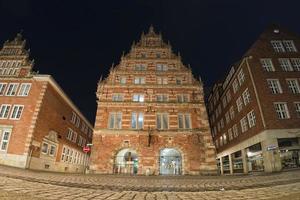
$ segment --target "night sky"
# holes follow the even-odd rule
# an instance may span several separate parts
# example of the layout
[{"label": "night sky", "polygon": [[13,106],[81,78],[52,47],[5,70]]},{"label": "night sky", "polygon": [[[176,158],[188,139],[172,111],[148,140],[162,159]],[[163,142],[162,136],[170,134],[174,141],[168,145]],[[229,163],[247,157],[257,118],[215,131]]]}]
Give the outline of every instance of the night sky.
[{"label": "night sky", "polygon": [[27,41],[27,46],[31,51],[31,58],[35,59],[35,65],[34,70],[42,74],[51,74],[67,94],[91,122],[94,123],[96,108],[96,98],[95,93],[98,81],[101,75],[106,76],[112,63],[118,64],[123,51],[128,52],[133,40],[138,40],[142,31],[146,32],[152,23],[156,31],[162,32],[165,41],[170,40],[174,52],[180,51],[184,64],[190,64],[196,77],[201,76],[206,88],[211,87],[215,81],[222,78],[227,72],[231,64],[236,63],[267,25],[274,23],[279,24],[295,32],[300,33],[300,1],[264,1],[260,0],[244,1],[182,0],[152,0],[146,1],[142,0],[104,1],[76,1],[52,0],[48,1],[10,0],[0,0],[0,44],[9,39],[13,39],[17,33],[23,30],[23,35]]}]

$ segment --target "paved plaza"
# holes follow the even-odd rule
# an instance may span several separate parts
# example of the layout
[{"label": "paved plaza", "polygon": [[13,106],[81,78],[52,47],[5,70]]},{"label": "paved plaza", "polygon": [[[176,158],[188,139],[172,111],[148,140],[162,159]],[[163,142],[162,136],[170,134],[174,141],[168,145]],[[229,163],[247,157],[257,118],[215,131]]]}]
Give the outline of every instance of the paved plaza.
[{"label": "paved plaza", "polygon": [[101,175],[66,174],[42,172],[32,171],[0,166],[0,199],[71,199],[84,200],[88,199],[125,200],[199,200],[204,199],[208,200],[213,199],[281,199],[279,200],[287,199],[291,200],[296,199],[300,199],[300,170],[270,174],[243,175],[237,176],[175,176],[171,177],[159,176],[123,176]]}]

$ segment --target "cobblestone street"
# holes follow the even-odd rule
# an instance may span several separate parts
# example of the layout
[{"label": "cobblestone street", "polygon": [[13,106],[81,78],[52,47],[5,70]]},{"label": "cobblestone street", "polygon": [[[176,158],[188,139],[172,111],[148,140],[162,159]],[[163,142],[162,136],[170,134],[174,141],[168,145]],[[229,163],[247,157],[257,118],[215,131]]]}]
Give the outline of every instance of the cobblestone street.
[{"label": "cobblestone street", "polygon": [[298,170],[273,174],[267,174],[243,176],[221,176],[223,177],[211,176],[201,177],[201,176],[155,177],[146,177],[140,176],[136,177],[120,176],[98,175],[63,174],[31,171],[0,166],[0,199],[75,199],[80,200],[80,199],[133,200],[174,200],[187,200],[192,199],[196,200],[207,199],[281,199],[279,200],[288,199],[292,200],[300,198],[300,174]]}]

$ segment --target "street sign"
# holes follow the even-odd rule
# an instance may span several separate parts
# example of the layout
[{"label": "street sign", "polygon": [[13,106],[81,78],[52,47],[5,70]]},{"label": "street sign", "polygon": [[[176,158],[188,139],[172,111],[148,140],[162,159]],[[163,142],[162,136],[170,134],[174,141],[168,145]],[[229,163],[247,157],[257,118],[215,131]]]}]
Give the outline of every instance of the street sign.
[{"label": "street sign", "polygon": [[84,148],[83,146],[83,151],[86,153],[90,151],[91,150],[90,147],[86,146]]}]

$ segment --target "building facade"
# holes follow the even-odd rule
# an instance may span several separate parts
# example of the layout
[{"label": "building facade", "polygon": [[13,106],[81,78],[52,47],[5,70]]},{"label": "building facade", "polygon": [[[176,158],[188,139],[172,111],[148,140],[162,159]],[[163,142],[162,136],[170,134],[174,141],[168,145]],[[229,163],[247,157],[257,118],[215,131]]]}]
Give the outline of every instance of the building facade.
[{"label": "building facade", "polygon": [[260,35],[258,39],[247,52],[239,62],[232,66],[227,76],[224,81],[215,84],[208,100],[208,110],[213,139],[217,150],[217,157],[219,169],[221,173],[245,173],[257,171],[262,171],[271,172],[289,168],[295,168],[300,166],[300,89],[299,85],[300,77],[300,43],[299,36],[280,27],[276,26],[270,26]]},{"label": "building facade", "polygon": [[14,40],[5,42],[0,52],[0,164],[24,168],[42,170],[66,172],[82,172],[87,164],[88,156],[82,151],[82,147],[91,142],[92,138],[93,127],[62,90],[52,77],[48,75],[39,75],[32,71],[33,63],[29,58],[29,54],[25,47],[25,41],[19,33]]},{"label": "building facade", "polygon": [[180,56],[173,53],[170,45],[163,42],[161,35],[154,32],[153,27],[150,27],[149,32],[142,35],[140,40],[137,44],[133,44],[130,51],[127,55],[123,55],[119,64],[112,67],[107,78],[98,82],[97,99],[98,106],[95,124],[95,128],[91,158],[91,170],[97,173],[114,173],[167,175],[216,173],[215,150],[210,133],[206,110],[204,102],[202,83],[194,78],[191,69],[186,67],[182,64]]}]

